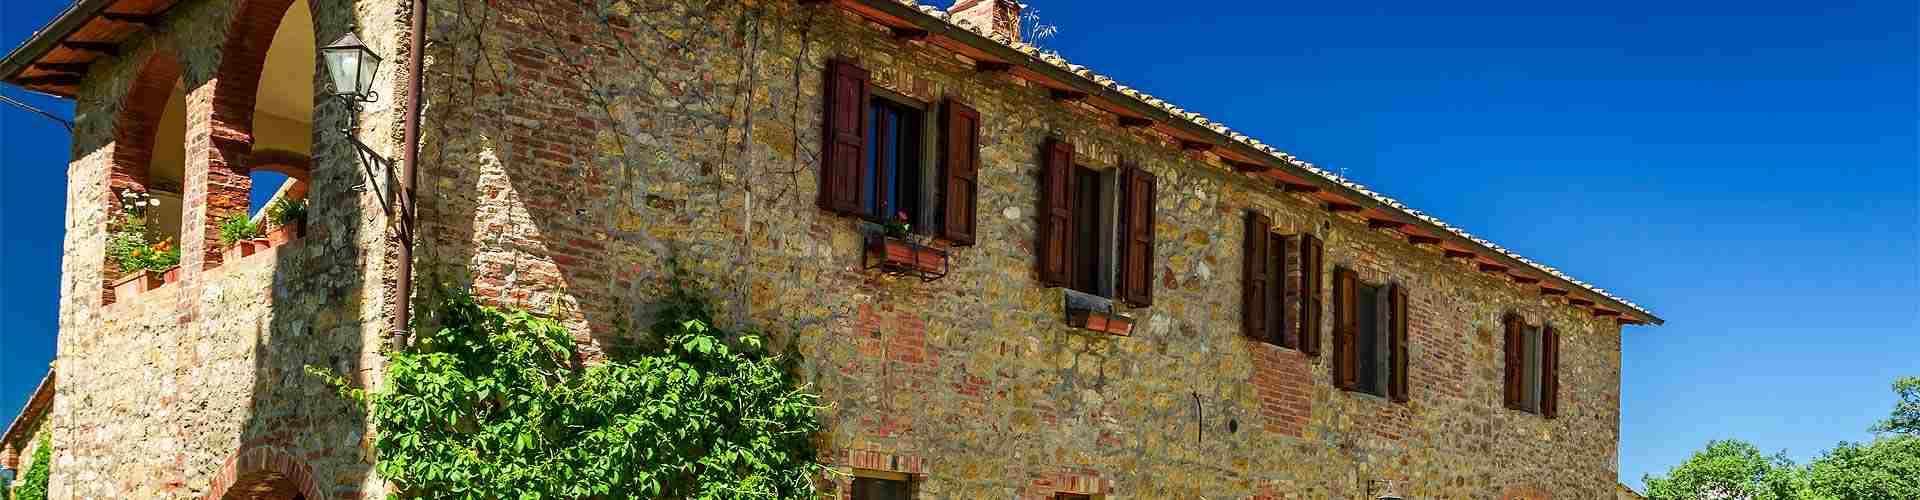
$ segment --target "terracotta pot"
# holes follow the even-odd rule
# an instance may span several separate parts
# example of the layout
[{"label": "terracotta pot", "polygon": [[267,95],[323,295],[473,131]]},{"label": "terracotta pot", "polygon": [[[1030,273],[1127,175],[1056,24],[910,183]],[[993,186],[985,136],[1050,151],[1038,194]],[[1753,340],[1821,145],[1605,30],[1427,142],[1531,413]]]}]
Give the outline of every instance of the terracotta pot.
[{"label": "terracotta pot", "polygon": [[158,288],[165,284],[164,275],[149,271],[143,271],[129,274],[114,284],[116,301],[124,302],[129,300],[143,292]]},{"label": "terracotta pot", "polygon": [[163,283],[174,283],[179,281],[180,273],[180,267],[176,265],[167,269],[162,273]]},{"label": "terracotta pot", "polygon": [[223,263],[229,263],[236,262],[245,257],[255,254],[255,249],[250,240],[244,240],[233,243],[222,250],[222,259]]},{"label": "terracotta pot", "polygon": [[909,267],[922,271],[936,273],[943,271],[946,255],[937,249],[921,246],[916,254],[916,246],[900,240],[886,239],[883,243],[885,257],[888,263],[900,266]]},{"label": "terracotta pot", "polygon": [[249,240],[243,243],[249,244],[252,248],[254,253],[260,253],[273,246],[265,236]]},{"label": "terracotta pot", "polygon": [[276,227],[267,233],[267,239],[269,242],[270,246],[281,246],[298,239],[304,234],[304,224],[289,224]]}]

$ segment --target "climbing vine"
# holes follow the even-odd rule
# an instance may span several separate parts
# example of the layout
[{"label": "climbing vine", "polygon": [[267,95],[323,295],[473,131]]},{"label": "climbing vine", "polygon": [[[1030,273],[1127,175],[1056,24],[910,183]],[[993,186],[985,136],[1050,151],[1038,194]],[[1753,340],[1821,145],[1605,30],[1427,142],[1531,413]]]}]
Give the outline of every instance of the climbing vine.
[{"label": "climbing vine", "polygon": [[813,496],[813,480],[826,470],[816,459],[812,439],[820,427],[815,415],[821,401],[798,384],[786,357],[766,352],[758,334],[725,332],[714,327],[709,302],[700,294],[676,285],[650,329],[660,343],[649,352],[592,363],[578,362],[569,333],[558,321],[524,311],[488,307],[457,291],[444,291],[431,314],[438,327],[418,334],[415,342],[392,353],[384,383],[375,392],[351,387],[346,379],[322,369],[308,368],[366,407],[377,429],[378,473],[396,485],[395,497],[436,499],[733,498],[803,498]]},{"label": "climbing vine", "polygon": [[37,449],[34,454],[33,465],[21,479],[21,483],[14,491],[13,495],[14,500],[46,500],[48,496],[49,482],[50,478],[51,444],[49,436],[42,435]]}]

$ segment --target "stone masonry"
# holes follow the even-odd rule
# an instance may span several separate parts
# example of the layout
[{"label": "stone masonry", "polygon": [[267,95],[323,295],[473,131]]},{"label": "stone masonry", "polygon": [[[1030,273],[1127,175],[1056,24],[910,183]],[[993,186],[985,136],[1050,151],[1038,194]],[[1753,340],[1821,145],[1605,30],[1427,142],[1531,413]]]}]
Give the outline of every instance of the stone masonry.
[{"label": "stone masonry", "polygon": [[[860,9],[867,1],[436,0],[429,12],[426,114],[420,155],[416,295],[430,295],[436,282],[465,286],[488,301],[560,316],[591,359],[635,342],[676,265],[716,298],[726,326],[757,329],[802,357],[802,376],[827,401],[821,458],[841,469],[904,473],[913,478],[916,498],[1048,498],[1063,492],[1106,498],[1361,498],[1369,480],[1388,480],[1407,498],[1612,498],[1616,484],[1620,363],[1620,323],[1386,228],[1241,173],[1218,157],[1081,100],[1061,99],[1011,70],[988,70],[919,34],[878,25]],[[90,70],[76,101],[79,119],[69,188],[58,386],[50,420],[56,453],[53,498],[373,498],[388,491],[373,472],[368,423],[302,368],[323,365],[372,385],[379,379],[384,326],[393,305],[391,230],[338,129],[346,110],[316,96],[309,230],[301,241],[225,263],[192,228],[182,282],[106,305],[102,293],[104,239],[115,168],[117,127],[131,92],[155,53],[175,58],[188,100],[190,226],[204,228],[247,165],[247,127],[229,101],[258,70],[255,28],[236,28],[282,12],[288,0],[186,0]],[[932,282],[884,276],[862,268],[864,222],[819,207],[825,73],[832,60],[856,61],[888,95],[928,104],[961,97],[980,113],[976,244],[951,247],[951,273]],[[1268,215],[1277,233],[1316,235],[1325,242],[1325,272],[1348,266],[1367,282],[1397,282],[1409,288],[1410,402],[1334,388],[1329,345],[1316,357],[1241,336],[1242,242],[1250,209]],[[1042,284],[1037,271],[1043,147],[1050,138],[1073,141],[1081,164],[1101,172],[1134,165],[1157,177],[1152,306],[1121,309],[1139,321],[1127,337],[1074,329],[1065,322],[1062,290]],[[314,0],[315,36],[328,42],[352,25],[383,57],[381,101],[363,111],[360,139],[397,158],[408,13],[400,0]],[[1552,419],[1503,407],[1502,317],[1517,313],[1561,330],[1559,412]],[[845,482],[822,481],[844,499]]]}]

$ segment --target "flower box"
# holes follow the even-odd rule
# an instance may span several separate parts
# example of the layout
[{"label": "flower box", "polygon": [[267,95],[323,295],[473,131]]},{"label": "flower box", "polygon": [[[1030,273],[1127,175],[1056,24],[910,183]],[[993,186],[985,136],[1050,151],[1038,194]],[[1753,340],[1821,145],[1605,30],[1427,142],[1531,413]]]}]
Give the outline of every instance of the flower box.
[{"label": "flower box", "polygon": [[180,267],[176,265],[160,272],[162,275],[163,284],[168,284],[178,282],[180,278]]},{"label": "flower box", "polygon": [[164,273],[152,271],[141,271],[128,274],[113,286],[116,301],[126,301],[143,292],[159,288],[167,282]]},{"label": "flower box", "polygon": [[1135,320],[1129,316],[1103,311],[1098,311],[1086,309],[1073,309],[1069,310],[1068,322],[1069,326],[1121,336],[1128,336],[1135,325]]},{"label": "flower box", "polygon": [[267,239],[271,247],[281,246],[298,239],[304,235],[304,223],[298,223],[294,224],[286,224],[278,226],[267,232]]},{"label": "flower box", "polygon": [[236,262],[245,257],[253,255],[257,250],[252,240],[243,240],[233,243],[222,250],[222,263],[229,263]]},{"label": "flower box", "polygon": [[901,237],[873,234],[867,240],[864,260],[868,269],[877,269],[890,275],[914,276],[928,282],[945,276],[948,272],[949,255],[946,251]]}]

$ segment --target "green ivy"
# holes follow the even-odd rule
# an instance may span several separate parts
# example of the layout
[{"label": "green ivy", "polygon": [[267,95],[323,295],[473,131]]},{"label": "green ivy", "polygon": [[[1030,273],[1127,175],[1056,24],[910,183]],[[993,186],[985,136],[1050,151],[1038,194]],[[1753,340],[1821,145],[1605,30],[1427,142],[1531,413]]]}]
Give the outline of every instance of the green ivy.
[{"label": "green ivy", "polygon": [[413,344],[391,353],[384,384],[374,392],[351,388],[344,378],[311,367],[348,397],[366,406],[377,429],[378,473],[398,487],[392,498],[461,499],[720,498],[812,498],[813,480],[826,470],[816,459],[812,438],[821,429],[814,412],[821,408],[819,397],[800,388],[786,357],[768,354],[756,334],[732,335],[714,328],[709,303],[700,295],[678,288],[666,302],[650,332],[662,342],[656,351],[584,365],[578,362],[569,331],[556,320],[523,311],[482,306],[466,294],[448,290],[431,310],[439,328],[419,334]]},{"label": "green ivy", "polygon": [[33,464],[26,474],[22,477],[20,484],[14,491],[14,499],[19,500],[46,500],[48,496],[50,473],[51,451],[50,436],[42,434],[39,445],[34,455]]}]

